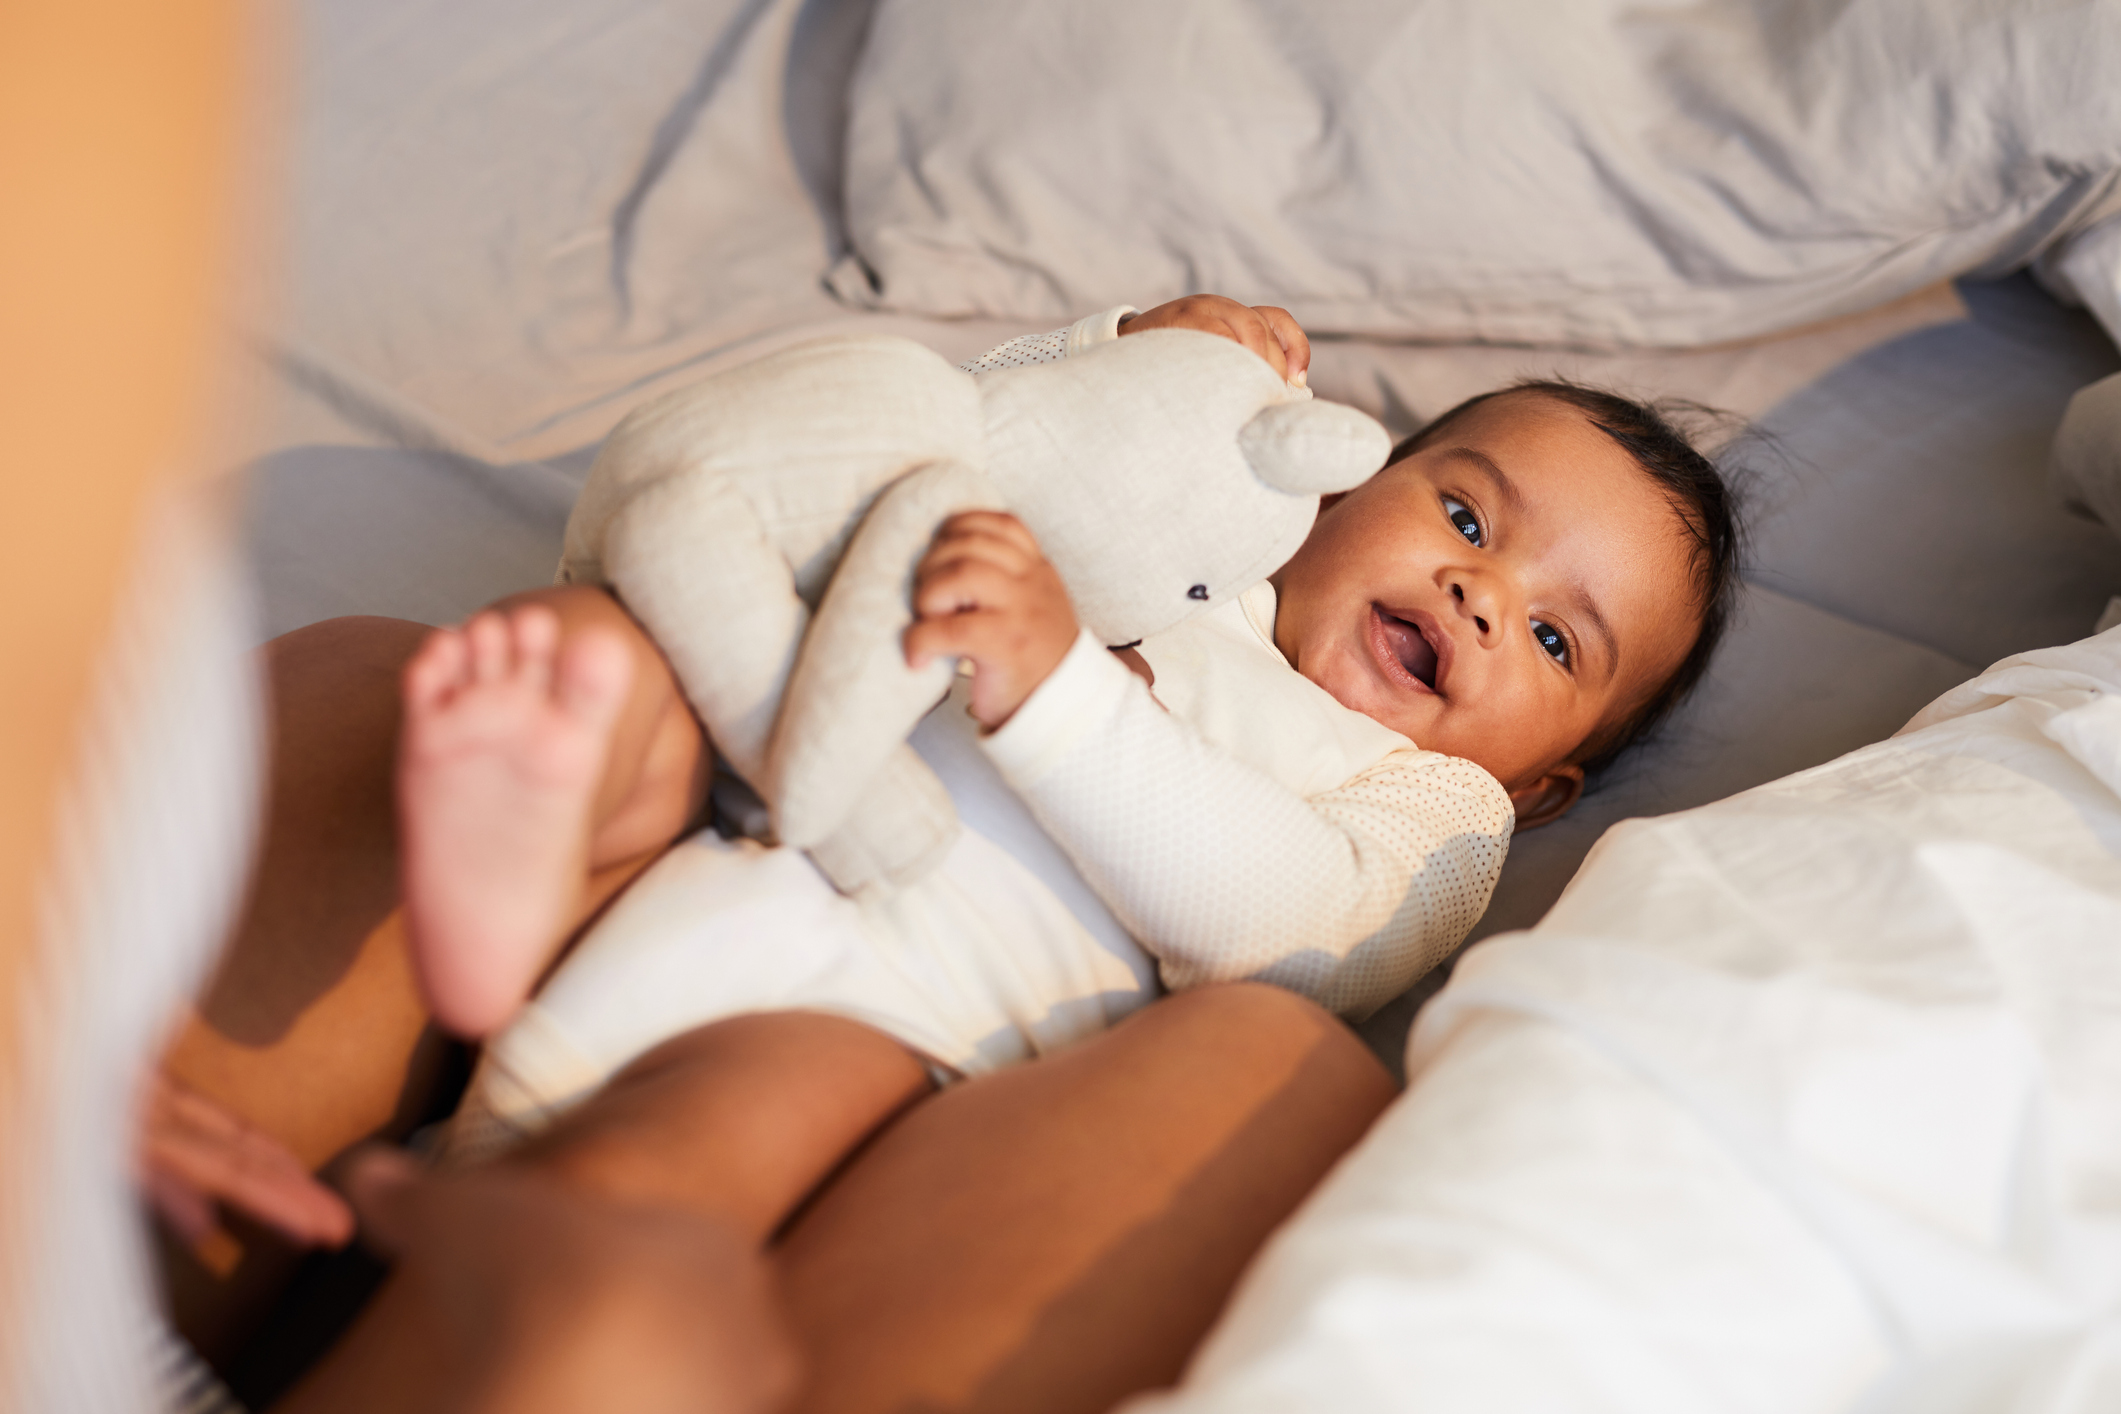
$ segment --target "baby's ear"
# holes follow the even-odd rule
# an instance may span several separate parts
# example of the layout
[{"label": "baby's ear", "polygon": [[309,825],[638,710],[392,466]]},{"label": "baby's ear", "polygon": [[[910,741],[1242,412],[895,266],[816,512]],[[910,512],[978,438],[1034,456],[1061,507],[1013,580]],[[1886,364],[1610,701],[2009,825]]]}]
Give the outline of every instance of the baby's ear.
[{"label": "baby's ear", "polygon": [[1522,832],[1561,818],[1580,799],[1584,785],[1584,769],[1573,763],[1557,767],[1530,783],[1511,791],[1510,795],[1516,814],[1516,832]]}]

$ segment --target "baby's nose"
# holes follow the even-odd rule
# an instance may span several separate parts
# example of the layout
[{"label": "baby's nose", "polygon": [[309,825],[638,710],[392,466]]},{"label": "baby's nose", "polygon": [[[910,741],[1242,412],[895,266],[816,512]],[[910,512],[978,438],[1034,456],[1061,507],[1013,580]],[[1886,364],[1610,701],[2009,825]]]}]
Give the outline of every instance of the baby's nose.
[{"label": "baby's nose", "polygon": [[[1472,617],[1479,633],[1485,636],[1489,631],[1489,624],[1486,618],[1476,612]],[[1462,603],[1466,600],[1463,584],[1454,583],[1451,587],[1453,598]]]}]

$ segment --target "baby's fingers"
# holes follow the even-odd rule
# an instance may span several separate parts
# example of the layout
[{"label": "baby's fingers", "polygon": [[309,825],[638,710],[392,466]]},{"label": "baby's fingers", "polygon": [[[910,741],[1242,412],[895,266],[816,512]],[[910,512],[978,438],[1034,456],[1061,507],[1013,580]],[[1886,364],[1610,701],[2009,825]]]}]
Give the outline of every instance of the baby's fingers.
[{"label": "baby's fingers", "polygon": [[916,604],[925,591],[940,580],[981,568],[993,571],[1005,578],[1022,579],[1034,573],[1044,560],[1035,542],[1016,519],[1004,516],[974,521],[967,515],[947,521],[915,570]]},{"label": "baby's fingers", "polygon": [[1259,356],[1281,377],[1288,378],[1288,364],[1281,340],[1260,311],[1230,302],[1231,307],[1224,317],[1231,338]]},{"label": "baby's fingers", "polygon": [[1289,312],[1278,306],[1253,307],[1278,342],[1284,354],[1287,382],[1299,386],[1306,386],[1311,350],[1307,335]]},{"label": "baby's fingers", "polygon": [[916,585],[913,608],[920,619],[959,615],[976,610],[1001,608],[1011,602],[1022,579],[1021,573],[976,555],[964,555],[925,565]]},{"label": "baby's fingers", "polygon": [[909,666],[919,670],[939,658],[963,656],[968,635],[967,622],[974,615],[961,613],[920,619],[906,630],[903,640],[904,653]]},{"label": "baby's fingers", "polygon": [[969,555],[988,560],[1004,567],[1022,571],[1042,558],[1042,552],[1030,531],[1012,514],[994,511],[960,512],[947,518],[937,530],[924,561],[938,561],[961,555]]}]

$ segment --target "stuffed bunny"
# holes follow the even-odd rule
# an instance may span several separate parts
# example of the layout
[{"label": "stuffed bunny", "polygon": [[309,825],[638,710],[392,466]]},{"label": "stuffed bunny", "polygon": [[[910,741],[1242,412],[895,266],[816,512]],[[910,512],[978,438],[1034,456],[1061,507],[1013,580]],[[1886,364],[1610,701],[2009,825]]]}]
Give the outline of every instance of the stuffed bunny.
[{"label": "stuffed bunny", "polygon": [[968,375],[916,343],[884,335],[839,335],[791,347],[662,398],[627,417],[601,452],[568,526],[559,581],[610,585],[664,650],[719,753],[766,800],[780,842],[804,848],[844,893],[885,889],[922,875],[956,837],[956,815],[946,793],[905,739],[948,688],[953,661],[911,670],[902,654],[913,572],[941,521],[962,509],[1008,509],[1025,523],[1063,579],[1082,623],[1105,644],[1130,644],[1229,600],[1280,567],[1308,534],[1321,495],[1358,485],[1384,463],[1390,438],[1371,417],[1288,386],[1257,356],[1229,340],[1190,330],[1155,330],[1094,346],[1063,361]]}]

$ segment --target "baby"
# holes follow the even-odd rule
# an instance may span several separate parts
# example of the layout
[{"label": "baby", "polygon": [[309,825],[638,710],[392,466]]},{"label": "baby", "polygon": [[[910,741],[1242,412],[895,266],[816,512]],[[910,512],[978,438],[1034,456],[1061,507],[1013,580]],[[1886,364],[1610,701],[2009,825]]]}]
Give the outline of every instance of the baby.
[{"label": "baby", "polygon": [[[908,659],[958,655],[972,671],[913,742],[951,789],[967,830],[934,876],[884,899],[841,898],[797,852],[699,834],[670,851],[610,912],[487,1049],[467,1112],[533,1130],[665,1040],[727,1018],[816,1013],[863,1025],[943,1081],[1067,1045],[1169,988],[1244,977],[1280,982],[1346,1014],[1365,1015],[1450,952],[1486,907],[1510,832],[1560,817],[1593,770],[1647,730],[1700,675],[1723,622],[1735,557],[1732,515],[1716,471],[1650,408],[1565,384],[1527,384],[1462,403],[1402,445],[1369,483],[1327,501],[1302,549],[1267,583],[1118,657],[1081,636],[1064,587],[1023,526],[1002,513],[968,513],[946,523],[918,571]],[[560,652],[554,623],[524,609],[437,636],[409,671],[402,767],[407,907],[420,974],[443,1022],[479,1034],[512,1012],[545,959],[581,872],[581,842],[601,745],[624,698],[623,655],[585,633]],[[1231,335],[1295,378],[1309,350],[1287,315],[1197,296],[1129,319],[1124,310],[994,352],[973,366],[1031,361],[1140,327],[1195,327]],[[709,1053],[751,1105],[777,1105],[774,1071],[722,1048]]]}]

